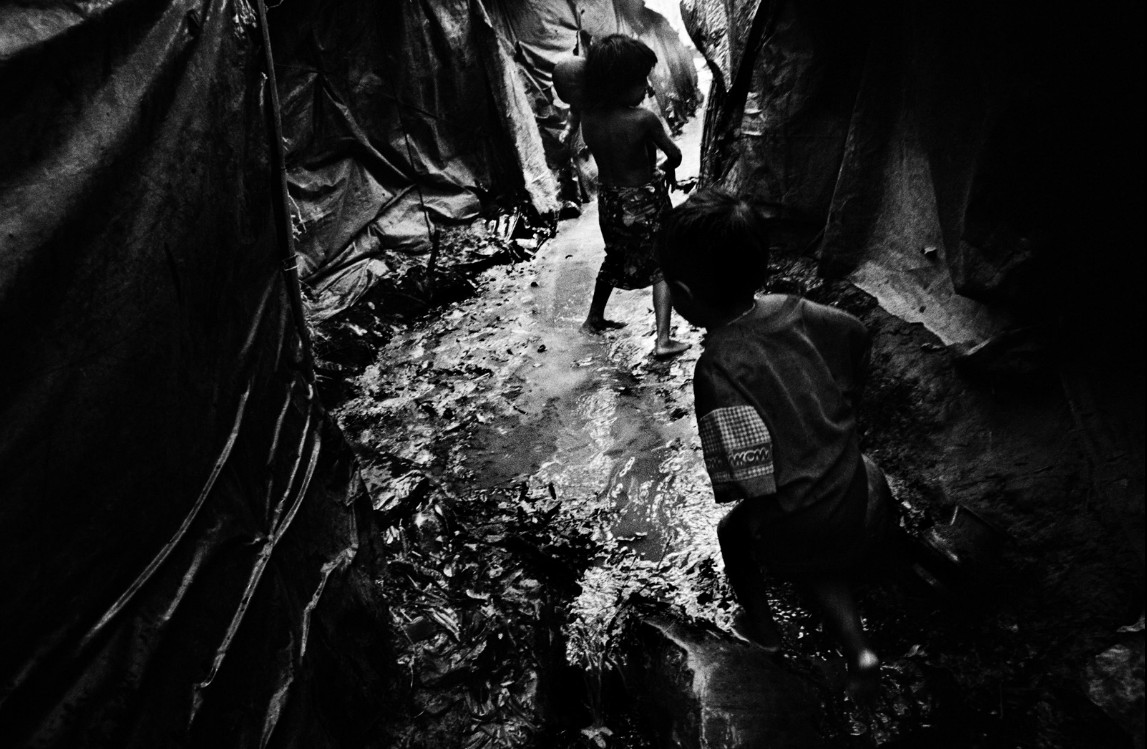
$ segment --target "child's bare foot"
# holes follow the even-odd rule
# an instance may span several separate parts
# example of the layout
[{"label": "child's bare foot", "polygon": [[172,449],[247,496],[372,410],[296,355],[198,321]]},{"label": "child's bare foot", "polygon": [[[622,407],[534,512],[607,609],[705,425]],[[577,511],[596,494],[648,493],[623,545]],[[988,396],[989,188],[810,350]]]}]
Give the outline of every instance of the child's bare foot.
[{"label": "child's bare foot", "polygon": [[653,357],[660,359],[666,359],[681,354],[690,347],[690,344],[672,339],[668,339],[665,343],[657,343],[654,348]]},{"label": "child's bare foot", "polygon": [[876,653],[868,648],[860,652],[854,661],[850,661],[848,679],[846,689],[850,698],[858,704],[867,704],[873,702],[879,691],[879,682],[880,660]]},{"label": "child's bare foot", "polygon": [[732,624],[734,632],[743,638],[761,647],[771,653],[781,652],[781,638],[770,616],[769,621],[763,621],[750,615],[747,611],[742,610],[734,616]]},{"label": "child's bare foot", "polygon": [[592,334],[598,334],[608,330],[614,330],[626,327],[627,323],[603,318],[592,319],[588,319],[582,324],[581,328],[584,332]]}]

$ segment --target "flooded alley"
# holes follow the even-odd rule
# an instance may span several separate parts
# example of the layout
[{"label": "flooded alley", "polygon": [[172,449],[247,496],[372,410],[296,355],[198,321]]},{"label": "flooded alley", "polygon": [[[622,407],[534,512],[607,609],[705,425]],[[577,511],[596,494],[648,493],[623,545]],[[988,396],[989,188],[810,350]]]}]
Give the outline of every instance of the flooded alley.
[{"label": "flooded alley", "polygon": [[[76,749],[1144,749],[1146,328],[1143,4],[763,3],[752,0],[157,0],[39,0],[0,11],[0,337],[0,748]],[[658,331],[649,287],[663,270],[711,332],[671,315],[672,340]],[[653,170],[677,162],[674,205],[691,199],[709,224],[665,217]],[[878,463],[891,490],[886,512],[861,512],[864,459]],[[734,517],[713,496],[778,497]],[[643,247],[666,236],[675,249],[659,268]],[[705,367],[729,354],[728,389]],[[603,215],[616,261],[603,275]],[[769,326],[792,322],[793,346]]]},{"label": "flooded alley", "polygon": [[[434,315],[427,323],[396,334],[357,385],[368,396],[341,407],[357,421],[368,414],[380,424],[367,432],[399,454],[450,483],[465,475],[480,488],[525,485],[535,492],[553,486],[567,511],[602,517],[599,540],[622,545],[643,559],[714,554],[717,510],[709,495],[692,413],[691,373],[700,348],[700,332],[675,316],[676,334],[693,344],[685,354],[665,362],[652,358],[653,315],[649,290],[614,293],[609,315],[628,324],[621,330],[593,336],[580,330],[602,254],[596,204],[588,203],[579,217],[561,222],[556,233],[530,262],[493,270],[483,276],[481,292]],[[680,172],[684,179],[696,167],[700,120],[693,120],[680,140],[693,156]]]},{"label": "flooded alley", "polygon": [[[477,611],[502,595],[534,601],[512,626],[547,631],[559,666],[536,663],[504,679],[503,687],[536,709],[536,698],[521,698],[522,680],[562,681],[579,708],[559,708],[577,728],[622,720],[596,704],[619,700],[607,678],[619,658],[620,613],[633,597],[662,603],[686,618],[709,624],[732,651],[711,667],[738,673],[733,663],[756,656],[730,629],[736,606],[725,581],[715,530],[723,510],[713,502],[692,410],[692,370],[701,349],[701,332],[675,317],[675,335],[692,345],[683,355],[663,362],[652,357],[653,317],[649,291],[614,292],[608,312],[627,327],[596,336],[580,330],[602,250],[595,206],[589,202],[578,217],[562,221],[534,255],[492,267],[474,278],[474,292],[406,322],[392,319],[384,329],[385,339],[334,412],[356,452],[393,553],[423,554],[410,576],[416,593],[395,603],[415,633],[412,662],[478,648],[465,634],[467,620],[479,641],[490,634]],[[771,599],[793,667],[829,689],[819,709],[824,732],[844,747],[936,745],[939,736],[956,736],[951,746],[996,746],[1032,731],[1071,736],[1078,704],[1030,682],[1030,673],[1081,623],[1074,618],[1030,620],[1041,600],[1019,570],[1075,533],[1103,535],[1104,519],[1090,512],[1065,527],[1035,531],[1010,571],[987,570],[991,582],[970,600],[912,575],[874,581],[862,595],[868,624],[887,659],[882,678],[883,702],[872,712],[840,702],[843,661],[788,584],[773,580]],[[1021,398],[997,386],[962,383],[941,340],[921,324],[904,322],[852,284],[820,280],[808,259],[783,254],[778,260],[778,284],[854,312],[875,333],[874,372],[863,414],[868,425],[867,447],[885,466],[911,532],[945,534],[955,503],[986,509],[1013,545],[1021,516],[999,515],[999,493],[1042,493],[1075,482],[1084,458],[1063,436],[1072,429],[1070,413],[1044,384]],[[1058,584],[1077,601],[1104,599],[1115,617],[1121,589],[1107,564],[1085,548],[1061,559],[1075,570]],[[506,544],[505,512],[536,523]],[[695,163],[700,118],[691,121],[680,139]],[[526,570],[510,575],[503,548],[524,554]],[[460,527],[490,514],[490,526],[475,538]],[[534,580],[526,589],[507,594],[500,581]],[[498,547],[496,562],[481,558],[487,541]],[[423,698],[441,702],[432,677]],[[970,477],[960,467],[975,463],[981,469]],[[762,677],[743,674],[742,689]],[[450,533],[462,534],[461,545],[450,546]],[[1094,575],[1108,580],[1089,588]]]}]

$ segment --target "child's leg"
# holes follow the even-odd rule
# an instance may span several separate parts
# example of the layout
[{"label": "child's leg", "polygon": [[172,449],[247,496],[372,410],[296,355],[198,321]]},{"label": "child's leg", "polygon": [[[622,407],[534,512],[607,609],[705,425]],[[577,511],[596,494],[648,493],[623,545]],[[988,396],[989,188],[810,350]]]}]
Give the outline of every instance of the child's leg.
[{"label": "child's leg", "polygon": [[864,532],[864,556],[866,564],[876,571],[885,571],[896,568],[901,562],[901,538],[903,531],[899,524],[899,507],[892,496],[886,477],[878,465],[867,454],[861,454],[866,474],[868,490]]},{"label": "child's leg", "polygon": [[603,280],[600,275],[596,281],[587,317],[581,328],[589,333],[598,333],[606,330],[624,328],[626,323],[605,319],[604,314],[607,303],[612,293],[613,287],[607,282]]},{"label": "child's leg", "polygon": [[739,623],[737,629],[748,638],[768,649],[779,650],[780,640],[766,595],[763,577],[754,552],[758,523],[752,502],[741,502],[721,520],[718,526],[718,536],[727,577],[737,600],[745,611],[744,621]]},{"label": "child's leg", "polygon": [[669,357],[680,353],[689,348],[690,344],[675,340],[670,337],[671,305],[671,294],[667,281],[661,280],[653,283],[653,302],[655,314],[656,330],[656,339],[654,353],[656,357]]},{"label": "child's leg", "polygon": [[862,625],[851,587],[843,574],[820,573],[802,577],[798,582],[799,587],[820,614],[827,630],[839,643],[848,661],[849,675],[848,689],[854,698],[870,698],[878,685],[880,660],[869,644]]}]

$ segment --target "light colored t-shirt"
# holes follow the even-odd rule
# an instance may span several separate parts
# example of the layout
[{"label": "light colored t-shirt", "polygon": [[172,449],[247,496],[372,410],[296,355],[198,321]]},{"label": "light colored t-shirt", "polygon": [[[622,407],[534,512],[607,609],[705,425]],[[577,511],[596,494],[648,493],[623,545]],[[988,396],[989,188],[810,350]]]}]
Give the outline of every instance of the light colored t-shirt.
[{"label": "light colored t-shirt", "polygon": [[760,297],[756,312],[709,333],[696,367],[694,382],[696,412],[706,466],[718,503],[775,494],[781,510],[791,513],[818,503],[843,503],[856,479],[861,462],[854,410],[867,366],[870,338],[863,324],[848,313],[796,297],[775,295]]}]

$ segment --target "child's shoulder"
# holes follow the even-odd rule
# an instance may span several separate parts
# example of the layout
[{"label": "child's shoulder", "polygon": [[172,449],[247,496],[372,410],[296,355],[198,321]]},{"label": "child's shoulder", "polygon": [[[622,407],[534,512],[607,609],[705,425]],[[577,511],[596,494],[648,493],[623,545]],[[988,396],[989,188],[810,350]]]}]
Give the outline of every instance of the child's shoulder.
[{"label": "child's shoulder", "polygon": [[757,348],[751,344],[755,340],[785,340],[779,334],[785,330],[811,328],[826,331],[853,331],[862,332],[867,330],[860,320],[844,310],[797,296],[784,294],[766,294],[758,296],[756,310],[753,316],[709,331],[702,356],[711,360],[736,360],[756,355]]},{"label": "child's shoulder", "polygon": [[651,123],[659,122],[656,114],[643,107],[635,107],[619,106],[607,104],[587,109],[588,116],[608,121],[632,125],[647,125]]},{"label": "child's shoulder", "polygon": [[661,125],[661,120],[657,114],[643,106],[639,106],[632,109],[634,120],[639,123],[644,127],[652,129]]},{"label": "child's shoulder", "polygon": [[862,321],[854,315],[844,310],[834,306],[815,302],[802,298],[801,313],[805,319],[824,326],[832,327],[861,328],[865,327]]},{"label": "child's shoulder", "polygon": [[768,331],[762,326],[750,324],[743,325],[728,325],[708,331],[703,342],[703,350],[698,358],[697,367],[701,369],[729,367],[757,357],[759,348],[753,341],[762,340],[768,337]]}]

